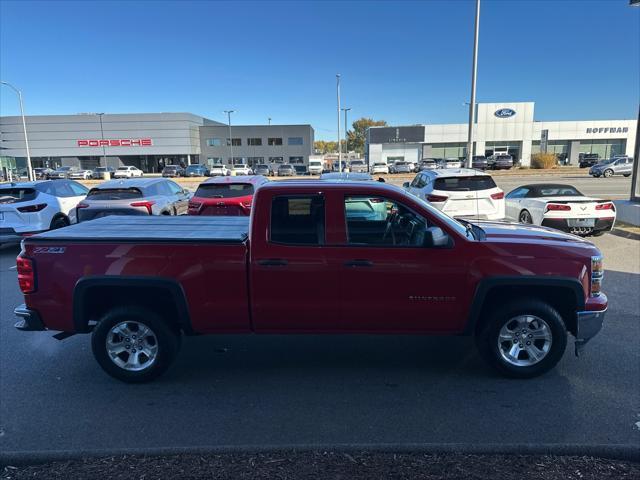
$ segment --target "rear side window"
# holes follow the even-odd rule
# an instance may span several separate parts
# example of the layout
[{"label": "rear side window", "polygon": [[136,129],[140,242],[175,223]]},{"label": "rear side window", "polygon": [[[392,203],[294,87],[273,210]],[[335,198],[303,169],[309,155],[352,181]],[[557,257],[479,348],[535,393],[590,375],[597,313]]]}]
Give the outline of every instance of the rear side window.
[{"label": "rear side window", "polygon": [[142,197],[142,192],[137,188],[116,188],[112,189],[91,189],[86,198],[93,200],[122,200],[133,199]]},{"label": "rear side window", "polygon": [[36,190],[32,188],[25,188],[16,187],[12,188],[4,188],[0,189],[0,204],[8,204],[24,202],[33,200],[36,198],[37,194]]},{"label": "rear side window", "polygon": [[203,184],[198,187],[194,196],[201,198],[234,198],[247,196],[254,194],[254,188],[252,184],[240,183],[236,184]]},{"label": "rear side window", "polygon": [[496,188],[496,185],[493,179],[489,176],[475,176],[471,177],[453,177],[437,178],[434,183],[434,190],[451,191],[475,191]]},{"label": "rear side window", "polygon": [[284,244],[299,245],[324,245],[325,217],[324,197],[317,195],[313,196],[277,196],[273,198],[271,208],[271,219],[270,238],[272,242]]}]

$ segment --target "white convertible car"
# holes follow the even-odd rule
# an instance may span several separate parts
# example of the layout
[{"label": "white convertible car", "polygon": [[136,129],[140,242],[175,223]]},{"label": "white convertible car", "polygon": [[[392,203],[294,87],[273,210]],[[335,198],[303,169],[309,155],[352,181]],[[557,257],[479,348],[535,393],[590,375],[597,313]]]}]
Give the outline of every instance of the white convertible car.
[{"label": "white convertible car", "polygon": [[505,199],[505,213],[507,219],[525,223],[546,226],[578,235],[585,236],[590,235],[599,236],[612,229],[615,221],[616,215],[615,205],[610,201],[586,197],[573,186],[558,184],[532,184],[520,186],[508,193]]}]

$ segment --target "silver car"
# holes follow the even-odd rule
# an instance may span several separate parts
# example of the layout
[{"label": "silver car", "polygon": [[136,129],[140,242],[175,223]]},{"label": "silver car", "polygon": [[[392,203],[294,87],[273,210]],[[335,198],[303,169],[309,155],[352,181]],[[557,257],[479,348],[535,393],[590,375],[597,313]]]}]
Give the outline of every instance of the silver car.
[{"label": "silver car", "polygon": [[356,173],[367,173],[368,171],[367,165],[366,165],[364,161],[360,160],[354,160],[350,162],[350,171]]},{"label": "silver car", "polygon": [[63,166],[58,168],[49,174],[49,179],[67,179],[73,173],[79,171],[79,168],[74,166]]},{"label": "silver car", "polygon": [[614,175],[622,175],[625,177],[629,177],[633,172],[633,158],[628,157],[615,157],[611,159],[605,160],[591,167],[589,171],[589,174],[596,178],[603,176],[604,177],[610,177]]},{"label": "silver car", "polygon": [[277,172],[277,176],[295,176],[297,173],[293,165],[287,164],[283,164],[278,167]]},{"label": "silver car", "polygon": [[186,214],[191,193],[171,180],[163,178],[150,178],[146,179],[111,180],[107,181],[91,189],[84,200],[76,206],[78,221],[86,221],[111,215],[179,215]]},{"label": "silver car", "polygon": [[390,173],[412,173],[413,171],[413,166],[414,165],[409,162],[401,161],[396,161],[390,168]]}]

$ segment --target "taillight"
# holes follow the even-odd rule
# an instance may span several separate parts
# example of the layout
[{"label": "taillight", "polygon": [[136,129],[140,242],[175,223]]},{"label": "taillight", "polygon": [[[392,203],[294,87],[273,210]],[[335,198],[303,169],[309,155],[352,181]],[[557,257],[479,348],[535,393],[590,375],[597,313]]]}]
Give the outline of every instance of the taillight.
[{"label": "taillight", "polygon": [[499,192],[490,195],[492,199],[497,200],[503,199],[504,197],[504,192]]},{"label": "taillight", "polygon": [[35,273],[33,260],[29,258],[18,256],[16,260],[19,286],[23,294],[33,293],[35,290]]},{"label": "taillight", "polygon": [[448,198],[447,196],[437,195],[429,194],[428,196],[427,194],[426,200],[430,202],[445,202]]},{"label": "taillight", "polygon": [[191,209],[199,210],[202,204],[203,203],[196,202],[192,202],[190,201],[188,205],[188,208]]},{"label": "taillight", "polygon": [[546,211],[568,211],[572,210],[570,205],[562,204],[555,204],[551,203],[546,205]]},{"label": "taillight", "polygon": [[130,206],[137,207],[145,207],[147,210],[149,215],[152,215],[152,206],[156,203],[153,201],[140,201],[138,202],[134,202],[130,204]]},{"label": "taillight", "polygon": [[601,290],[602,280],[604,275],[603,258],[602,256],[591,256],[591,280],[590,293],[593,298],[601,294]]},{"label": "taillight", "polygon": [[47,204],[36,204],[38,205],[34,205],[19,207],[17,209],[18,211],[24,213],[29,213],[38,212],[42,210],[47,207]]},{"label": "taillight", "polygon": [[250,209],[252,205],[251,202],[240,202],[241,206],[246,209]]},{"label": "taillight", "polygon": [[615,211],[615,207],[613,203],[602,203],[604,204],[600,204],[596,205],[595,209],[598,210],[611,210]]},{"label": "taillight", "polygon": [[80,203],[75,207],[78,209],[89,208],[89,205],[84,203]]}]

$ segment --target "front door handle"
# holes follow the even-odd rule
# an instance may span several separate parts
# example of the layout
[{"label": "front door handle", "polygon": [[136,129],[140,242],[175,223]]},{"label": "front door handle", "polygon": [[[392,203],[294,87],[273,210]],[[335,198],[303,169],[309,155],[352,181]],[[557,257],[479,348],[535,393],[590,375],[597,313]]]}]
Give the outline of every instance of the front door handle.
[{"label": "front door handle", "polygon": [[373,266],[373,262],[371,260],[361,259],[353,259],[355,260],[346,261],[343,266],[352,267],[369,267]]},{"label": "front door handle", "polygon": [[265,266],[284,266],[288,265],[288,261],[284,259],[262,259],[264,260],[259,260],[257,261],[258,265]]}]

